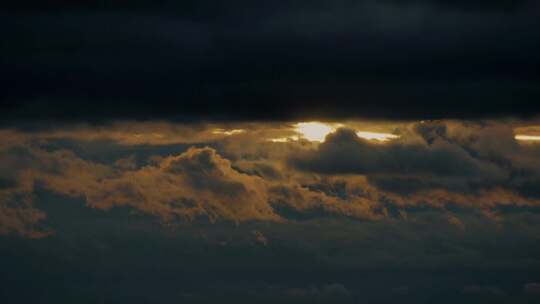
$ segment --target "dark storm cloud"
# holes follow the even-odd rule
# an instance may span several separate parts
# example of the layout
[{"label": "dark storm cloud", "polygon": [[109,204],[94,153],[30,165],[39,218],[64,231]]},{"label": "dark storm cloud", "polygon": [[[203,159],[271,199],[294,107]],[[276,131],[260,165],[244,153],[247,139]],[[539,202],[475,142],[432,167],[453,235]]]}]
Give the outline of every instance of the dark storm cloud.
[{"label": "dark storm cloud", "polygon": [[416,176],[459,177],[480,177],[484,178],[503,175],[504,173],[490,163],[484,163],[470,156],[467,151],[455,145],[451,145],[444,142],[437,142],[431,145],[420,143],[394,142],[382,145],[359,138],[353,130],[345,129],[339,129],[336,133],[330,134],[325,142],[321,144],[316,152],[307,152],[301,155],[292,156],[292,163],[301,169],[330,174],[392,174],[405,176],[409,175]]},{"label": "dark storm cloud", "polygon": [[139,1],[122,4],[83,4],[61,1],[46,5],[34,3],[7,4],[2,21],[3,122],[38,119],[83,120],[95,121],[118,118],[195,120],[206,119],[266,119],[363,117],[402,118],[467,117],[540,114],[532,102],[540,97],[539,76],[535,66],[540,64],[539,5],[534,1],[387,1],[280,1],[263,4],[245,1],[194,1],[146,3]]}]

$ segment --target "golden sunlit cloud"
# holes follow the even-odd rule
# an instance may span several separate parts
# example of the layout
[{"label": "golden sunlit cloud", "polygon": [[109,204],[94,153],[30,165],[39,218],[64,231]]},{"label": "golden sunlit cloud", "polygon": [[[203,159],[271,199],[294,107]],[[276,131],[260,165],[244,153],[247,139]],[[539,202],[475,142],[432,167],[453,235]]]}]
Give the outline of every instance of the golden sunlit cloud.
[{"label": "golden sunlit cloud", "polygon": [[227,136],[243,133],[246,131],[242,129],[225,130],[223,129],[217,129],[212,132],[214,134],[228,135]]},{"label": "golden sunlit cloud", "polygon": [[297,136],[290,136],[292,137],[288,137],[274,138],[269,140],[272,142],[280,142],[282,143],[291,141],[295,141],[299,140],[299,137]]},{"label": "golden sunlit cloud", "polygon": [[515,136],[516,141],[517,140],[524,141],[540,141],[540,136],[530,135],[525,135],[519,134]]},{"label": "golden sunlit cloud", "polygon": [[317,141],[322,142],[328,134],[336,130],[336,127],[332,126],[333,125],[317,122],[303,122],[295,124],[295,131],[301,134],[303,138],[304,138],[310,141]]},{"label": "golden sunlit cloud", "polygon": [[540,142],[540,126],[538,125],[528,125],[530,126],[525,126],[519,127],[514,129],[514,131],[515,137],[514,135],[515,140],[527,142]]},{"label": "golden sunlit cloud", "polygon": [[369,140],[375,140],[383,142],[398,138],[400,137],[397,135],[392,134],[388,133],[382,133],[363,131],[359,131],[356,133],[358,137],[363,138]]}]

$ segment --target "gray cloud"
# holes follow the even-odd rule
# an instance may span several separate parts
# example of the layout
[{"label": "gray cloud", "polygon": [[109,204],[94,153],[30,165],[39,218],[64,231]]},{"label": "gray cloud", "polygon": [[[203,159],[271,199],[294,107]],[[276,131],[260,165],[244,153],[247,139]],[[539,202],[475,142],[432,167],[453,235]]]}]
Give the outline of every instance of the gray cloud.
[{"label": "gray cloud", "polygon": [[328,136],[325,142],[321,144],[317,150],[309,152],[296,156],[292,156],[292,164],[303,170],[329,174],[392,174],[404,176],[416,176],[460,178],[467,177],[471,178],[504,177],[505,172],[496,166],[488,162],[483,162],[470,156],[467,151],[458,146],[442,141],[435,141],[431,143],[425,143],[401,141],[395,141],[388,144],[378,144],[359,138],[353,130],[341,129],[335,133]]}]

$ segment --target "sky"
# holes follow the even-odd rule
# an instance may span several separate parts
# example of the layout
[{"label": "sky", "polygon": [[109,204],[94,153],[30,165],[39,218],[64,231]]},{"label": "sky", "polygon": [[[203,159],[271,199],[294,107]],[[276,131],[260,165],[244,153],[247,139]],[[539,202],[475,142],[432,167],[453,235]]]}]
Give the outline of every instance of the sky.
[{"label": "sky", "polygon": [[509,303],[536,303],[540,301],[540,110],[540,73],[540,4],[531,0],[425,0],[247,1],[143,1],[89,2],[25,0],[0,4],[0,83],[0,297],[8,303]]}]

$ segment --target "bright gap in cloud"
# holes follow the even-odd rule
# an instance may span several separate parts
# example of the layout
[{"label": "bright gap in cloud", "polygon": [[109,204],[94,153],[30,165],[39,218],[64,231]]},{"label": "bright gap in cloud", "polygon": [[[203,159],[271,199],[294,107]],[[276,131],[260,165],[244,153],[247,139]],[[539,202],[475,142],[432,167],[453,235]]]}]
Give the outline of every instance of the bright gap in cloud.
[{"label": "bright gap in cloud", "polygon": [[[328,134],[335,132],[338,128],[347,126],[337,123],[308,122],[301,122],[294,125],[294,131],[296,132],[301,136],[294,136],[270,139],[273,142],[282,142],[295,141],[301,138],[311,141],[323,142]],[[393,139],[399,138],[399,136],[395,134],[366,131],[358,131],[356,133],[360,138],[382,142],[389,141]]]},{"label": "bright gap in cloud", "polygon": [[516,136],[515,134],[515,138],[516,140],[525,141],[540,141],[540,136],[530,135],[517,134]]},{"label": "bright gap in cloud", "polygon": [[371,132],[365,131],[359,131],[356,133],[358,137],[363,138],[369,140],[375,140],[384,142],[387,141],[394,139],[399,138],[399,136],[394,134],[386,133]]},{"label": "bright gap in cloud", "polygon": [[317,122],[303,122],[295,124],[295,131],[301,134],[303,138],[304,138],[310,141],[316,141],[323,142],[326,136],[330,133],[336,130],[336,127],[328,124]]}]

